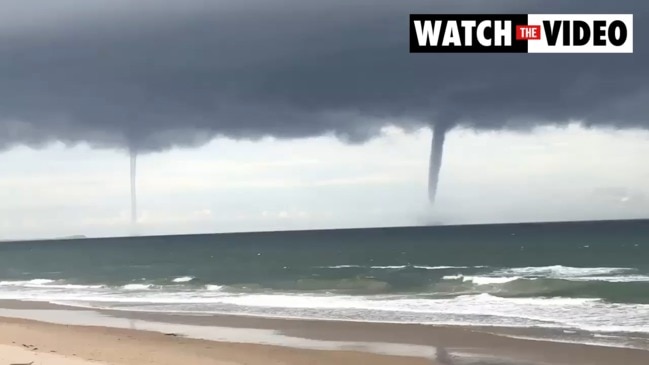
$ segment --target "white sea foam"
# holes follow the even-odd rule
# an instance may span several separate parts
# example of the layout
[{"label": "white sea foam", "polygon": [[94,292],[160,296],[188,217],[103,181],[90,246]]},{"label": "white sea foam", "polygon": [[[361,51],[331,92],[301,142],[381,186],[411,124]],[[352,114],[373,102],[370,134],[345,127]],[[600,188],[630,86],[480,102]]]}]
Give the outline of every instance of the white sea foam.
[{"label": "white sea foam", "polygon": [[460,280],[460,279],[464,282],[471,282],[477,285],[485,285],[502,284],[514,281],[520,279],[520,277],[503,277],[481,276],[465,276],[461,274],[455,275],[448,275],[441,278],[444,280]]},{"label": "white sea foam", "polygon": [[101,287],[70,290],[52,290],[48,288],[28,288],[6,287],[0,290],[0,299],[13,299],[47,301],[96,307],[133,310],[197,313],[234,313],[251,315],[392,322],[524,327],[535,326],[596,331],[649,332],[649,305],[609,303],[593,298],[502,298],[487,294],[465,295],[452,298],[428,298],[401,296],[374,296],[276,293],[276,294],[231,293],[223,290],[220,285],[206,285],[204,290],[181,291],[177,288],[149,290],[151,284],[139,283],[116,288]]},{"label": "white sea foam", "polygon": [[513,268],[498,270],[493,273],[495,275],[510,276],[528,276],[539,277],[562,278],[579,278],[592,276],[611,275],[628,273],[634,270],[630,268],[616,267],[571,267],[559,265],[552,265],[554,266],[528,267]]},{"label": "white sea foam", "polygon": [[[519,279],[559,279],[575,281],[595,281],[618,282],[638,282],[649,281],[649,275],[632,274],[636,269],[620,267],[571,267],[559,265],[552,266],[526,267],[499,269],[485,274],[485,275],[473,277],[468,276],[464,279],[472,278],[472,281],[477,284],[497,284],[499,280],[503,283]],[[450,280],[450,276],[444,278]],[[504,278],[512,278],[510,281]]]},{"label": "white sea foam", "polygon": [[457,280],[462,279],[466,282],[469,281],[475,283],[476,285],[503,284],[521,279],[533,280],[546,278],[549,279],[560,279],[574,281],[600,281],[616,283],[629,282],[649,282],[649,276],[645,275],[593,276],[562,276],[558,275],[538,276],[529,275],[525,276],[489,276],[497,274],[503,275],[506,273],[502,271],[498,271],[484,276],[465,276],[461,274],[453,275],[447,275],[442,277],[443,280]]},{"label": "white sea foam", "polygon": [[32,279],[34,280],[30,280],[29,283],[37,285],[42,285],[52,283],[54,282],[54,280],[48,279]]},{"label": "white sea foam", "polygon": [[413,266],[407,265],[396,265],[394,266],[371,266],[371,268],[376,269],[403,269],[411,267],[412,268],[428,270],[436,270],[455,269],[478,268],[483,268],[484,266],[433,266],[411,265]]},{"label": "white sea foam", "polygon": [[0,281],[0,286],[19,288],[19,287],[30,288],[58,289],[91,289],[102,288],[104,285],[89,285],[69,284],[49,279],[34,279],[27,281]]},{"label": "white sea foam", "polygon": [[75,289],[79,290],[88,289],[97,289],[105,287],[102,285],[88,285],[66,284],[58,284],[56,285],[43,285],[42,287],[48,289],[46,288],[55,289]]},{"label": "white sea foam", "polygon": [[600,276],[578,277],[570,278],[570,280],[579,281],[597,281],[616,282],[620,283],[621,282],[649,282],[649,276],[645,275],[626,275],[624,276]]},{"label": "white sea foam", "polygon": [[508,277],[496,276],[465,276],[461,274],[457,275],[447,275],[442,277],[442,280],[461,280],[464,282],[470,282],[477,285],[485,285],[504,284],[521,278],[517,276]]},{"label": "white sea foam", "polygon": [[[478,268],[483,268],[487,266],[448,266],[444,265],[440,266],[409,265],[387,265],[383,266],[379,265],[375,265],[368,267],[372,269],[399,269],[412,268],[428,270],[434,270],[455,269]],[[365,268],[369,266],[358,265],[336,265],[332,266],[326,266],[322,268],[338,269],[339,268]]]},{"label": "white sea foam", "polygon": [[457,275],[447,275],[442,277],[443,280],[456,280],[463,279],[464,277],[463,275],[459,274]]},{"label": "white sea foam", "polygon": [[[387,300],[353,296],[330,296],[275,294],[251,294],[247,295],[224,295],[213,297],[194,297],[170,296],[159,298],[153,304],[148,297],[120,298],[121,303],[131,303],[126,309],[220,313],[238,313],[273,316],[328,319],[348,319],[374,321],[493,326],[572,328],[593,331],[649,332],[649,326],[646,321],[649,311],[649,305],[612,305],[595,299],[575,298],[500,298],[486,294],[462,296],[450,299],[420,299],[408,298]],[[133,303],[143,304],[134,307]],[[635,316],[628,316],[632,311]]]},{"label": "white sea foam", "polygon": [[153,285],[149,284],[128,284],[121,287],[125,290],[144,290],[149,289],[153,287]]},{"label": "white sea foam", "polygon": [[320,268],[328,268],[332,269],[343,268],[360,268],[364,266],[356,265],[334,265],[332,266],[324,266]]},{"label": "white sea foam", "polygon": [[0,286],[40,286],[51,283],[55,282],[54,280],[48,279],[31,279],[33,280],[25,281],[0,281]]},{"label": "white sea foam", "polygon": [[479,268],[483,268],[486,266],[423,266],[415,265],[414,268],[430,270],[435,270],[454,269]]},{"label": "white sea foam", "polygon": [[[293,293],[268,292],[260,293],[232,292],[215,283],[192,289],[185,285],[154,286],[151,279],[118,287],[98,284],[84,285],[56,280],[42,278],[22,281],[0,281],[0,299],[12,299],[46,301],[118,309],[191,313],[228,313],[267,316],[419,323],[494,326],[535,326],[606,332],[611,331],[649,333],[649,304],[608,303],[596,298],[503,298],[488,294],[475,294],[446,298],[433,297],[425,293],[409,295],[340,295],[311,292]],[[614,267],[598,267],[584,268],[560,266],[527,267],[477,270],[475,266],[420,266],[395,265],[372,267],[378,269],[416,268],[430,270],[450,270],[442,279],[447,281],[456,280],[471,284],[474,291],[501,293],[508,283],[518,280],[560,279],[577,281],[582,280],[595,280],[616,282],[649,281],[649,277],[633,269]],[[172,279],[176,284],[191,281],[194,277],[186,276]]]},{"label": "white sea foam", "polygon": [[463,281],[467,282],[471,282],[477,285],[483,285],[502,284],[514,281],[521,278],[516,276],[510,277],[499,277],[477,276],[463,276]]}]

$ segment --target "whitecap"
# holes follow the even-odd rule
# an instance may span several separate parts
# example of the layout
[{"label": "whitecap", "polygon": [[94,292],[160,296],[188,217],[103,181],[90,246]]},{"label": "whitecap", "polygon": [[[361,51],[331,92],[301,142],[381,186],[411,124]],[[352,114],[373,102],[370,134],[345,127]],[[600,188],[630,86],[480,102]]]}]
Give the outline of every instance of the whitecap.
[{"label": "whitecap", "polygon": [[509,268],[495,271],[492,275],[502,276],[506,276],[510,275],[515,276],[530,276],[556,278],[587,277],[591,276],[612,275],[626,273],[635,270],[631,268],[617,267],[573,267],[558,265],[554,265],[550,266],[528,267]]},{"label": "whitecap", "polygon": [[0,281],[0,286],[40,286],[55,282],[55,280],[47,279],[31,279],[33,280],[25,281]]},{"label": "whitecap", "polygon": [[122,289],[129,290],[144,290],[149,289],[153,287],[151,284],[129,284],[122,286]]},{"label": "whitecap", "polygon": [[477,285],[483,285],[502,284],[514,281],[521,278],[516,276],[510,277],[501,277],[479,276],[466,276],[462,278],[464,282],[471,282]]}]

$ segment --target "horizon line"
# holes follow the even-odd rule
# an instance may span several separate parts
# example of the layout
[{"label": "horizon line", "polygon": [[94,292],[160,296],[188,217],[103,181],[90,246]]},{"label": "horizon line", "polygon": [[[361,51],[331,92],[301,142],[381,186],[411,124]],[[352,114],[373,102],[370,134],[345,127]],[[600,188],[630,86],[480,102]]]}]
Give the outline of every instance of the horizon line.
[{"label": "horizon line", "polygon": [[649,218],[627,218],[615,219],[575,220],[541,221],[533,221],[486,223],[450,224],[415,225],[393,226],[377,226],[346,228],[293,229],[281,230],[240,231],[220,232],[189,233],[183,234],[158,234],[142,235],[120,236],[107,236],[89,237],[81,234],[62,237],[50,238],[8,239],[0,239],[0,244],[7,243],[22,243],[52,241],[70,241],[128,239],[142,239],[160,237],[176,237],[199,236],[226,235],[241,235],[264,234],[287,233],[321,232],[342,231],[379,230],[384,229],[389,230],[415,228],[442,228],[496,226],[519,225],[567,224],[582,223],[600,223],[649,221]]}]

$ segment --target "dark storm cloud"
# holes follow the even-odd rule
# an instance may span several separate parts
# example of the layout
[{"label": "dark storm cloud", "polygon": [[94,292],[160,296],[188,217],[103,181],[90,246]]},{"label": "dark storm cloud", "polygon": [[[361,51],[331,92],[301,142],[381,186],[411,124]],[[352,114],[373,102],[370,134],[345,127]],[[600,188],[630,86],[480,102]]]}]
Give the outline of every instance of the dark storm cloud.
[{"label": "dark storm cloud", "polygon": [[[540,123],[564,123],[571,119],[585,119],[588,124],[622,127],[648,127],[649,93],[645,36],[649,22],[647,2],[628,0],[521,1],[345,0],[313,1],[298,0],[200,1],[51,0],[40,4],[3,0],[0,18],[0,147],[20,143],[37,146],[56,139],[68,143],[86,141],[98,147],[127,147],[143,152],[205,143],[216,135],[250,139],[263,137],[294,138],[332,133],[349,142],[365,141],[387,124],[415,127],[432,123],[463,124],[479,129],[524,128]],[[631,55],[515,55],[408,54],[408,14],[416,12],[470,12],[511,13],[606,12],[635,14],[635,53]]]}]

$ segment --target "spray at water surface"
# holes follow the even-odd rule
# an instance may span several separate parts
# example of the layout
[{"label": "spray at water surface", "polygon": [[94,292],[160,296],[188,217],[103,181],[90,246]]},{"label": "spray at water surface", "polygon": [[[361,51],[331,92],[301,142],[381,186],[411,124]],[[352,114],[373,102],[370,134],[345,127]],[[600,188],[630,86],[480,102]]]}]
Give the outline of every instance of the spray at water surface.
[{"label": "spray at water surface", "polygon": [[132,148],[130,151],[130,189],[131,211],[131,228],[134,234],[136,233],[137,221],[137,208],[136,185],[136,166],[137,154]]}]

